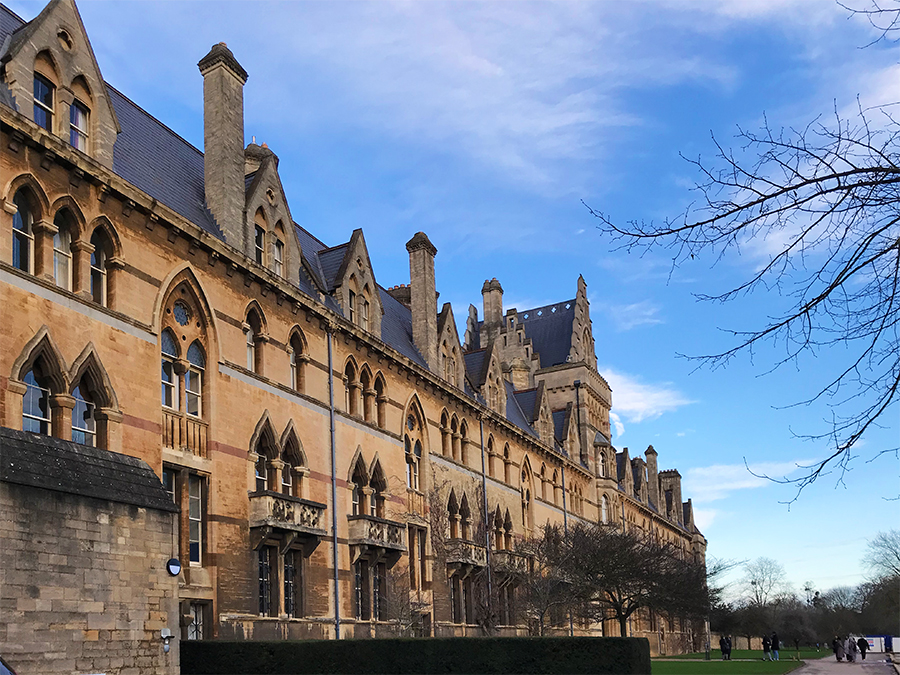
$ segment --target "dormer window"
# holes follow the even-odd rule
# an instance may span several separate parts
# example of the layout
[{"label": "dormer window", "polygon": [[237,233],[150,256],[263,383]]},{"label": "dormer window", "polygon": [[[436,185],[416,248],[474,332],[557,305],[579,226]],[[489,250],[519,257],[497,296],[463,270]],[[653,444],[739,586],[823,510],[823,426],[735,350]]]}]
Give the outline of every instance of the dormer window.
[{"label": "dormer window", "polygon": [[274,249],[273,271],[276,275],[283,276],[284,252],[284,243],[280,240],[276,238]]},{"label": "dormer window", "polygon": [[80,102],[76,100],[70,105],[70,144],[75,148],[83,152],[87,152],[88,148],[88,135],[89,112],[88,108]]},{"label": "dormer window", "polygon": [[348,294],[348,317],[351,323],[356,323],[356,301],[357,295],[354,291],[350,290]]},{"label": "dormer window", "polygon": [[34,120],[37,125],[52,132],[54,108],[55,87],[47,78],[35,73],[34,78]]}]

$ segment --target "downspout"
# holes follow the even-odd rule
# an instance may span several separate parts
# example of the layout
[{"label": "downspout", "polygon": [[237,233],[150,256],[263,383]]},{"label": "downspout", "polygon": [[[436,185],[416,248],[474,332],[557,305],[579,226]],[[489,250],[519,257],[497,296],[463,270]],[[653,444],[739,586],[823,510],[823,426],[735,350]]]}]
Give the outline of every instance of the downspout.
[{"label": "downspout", "polygon": [[331,462],[332,539],[334,576],[333,580],[334,586],[334,611],[335,639],[340,640],[340,624],[339,565],[337,515],[337,473],[336,450],[336,417],[334,401],[333,352],[332,348],[333,326],[328,326],[326,330],[327,336],[329,388],[330,438]]},{"label": "downspout", "polygon": [[577,430],[579,450],[579,459],[583,464],[584,460],[584,447],[582,435],[582,427],[580,409],[580,392],[581,380],[575,380],[574,384],[576,396],[576,410]]},{"label": "downspout", "polygon": [[487,573],[487,582],[488,604],[493,612],[492,582],[491,561],[491,553],[489,519],[487,495],[486,473],[485,450],[483,427],[483,416],[479,415],[479,421],[481,460],[482,483],[483,493],[483,504]]}]

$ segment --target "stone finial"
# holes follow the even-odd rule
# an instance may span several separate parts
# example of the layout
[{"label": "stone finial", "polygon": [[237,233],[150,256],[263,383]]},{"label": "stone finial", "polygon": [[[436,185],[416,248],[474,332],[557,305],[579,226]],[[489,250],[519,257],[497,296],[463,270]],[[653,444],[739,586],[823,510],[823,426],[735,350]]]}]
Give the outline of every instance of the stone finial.
[{"label": "stone finial", "polygon": [[212,47],[209,53],[198,62],[198,67],[202,75],[204,75],[217,64],[221,64],[225,66],[236,76],[240,79],[243,85],[248,78],[248,74],[245,69],[241,66],[233,54],[224,42],[220,42]]},{"label": "stone finial", "polygon": [[431,256],[435,256],[437,252],[436,248],[432,243],[424,232],[418,232],[407,242],[406,247],[407,251],[411,253],[416,250],[425,249]]}]

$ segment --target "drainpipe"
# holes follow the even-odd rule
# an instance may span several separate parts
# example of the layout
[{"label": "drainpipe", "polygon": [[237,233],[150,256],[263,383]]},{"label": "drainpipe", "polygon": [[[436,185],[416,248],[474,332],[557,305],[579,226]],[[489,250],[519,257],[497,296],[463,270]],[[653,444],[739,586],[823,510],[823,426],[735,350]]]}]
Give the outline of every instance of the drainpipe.
[{"label": "drainpipe", "polygon": [[575,380],[574,384],[576,396],[576,415],[578,431],[579,459],[580,461],[584,461],[584,449],[582,435],[582,429],[580,409],[580,392],[581,380]]},{"label": "drainpipe", "polygon": [[332,350],[333,326],[328,326],[326,330],[327,336],[328,360],[329,390],[330,434],[331,468],[332,536],[334,581],[334,611],[335,639],[340,641],[339,576],[339,564],[337,514],[337,475],[336,452],[336,417],[334,401],[333,348]]},{"label": "drainpipe", "polygon": [[490,519],[488,510],[485,455],[484,433],[483,426],[483,416],[479,415],[479,421],[481,460],[482,483],[483,493],[483,506],[486,552],[488,604],[492,611],[493,609],[491,558],[490,531],[489,523]]}]

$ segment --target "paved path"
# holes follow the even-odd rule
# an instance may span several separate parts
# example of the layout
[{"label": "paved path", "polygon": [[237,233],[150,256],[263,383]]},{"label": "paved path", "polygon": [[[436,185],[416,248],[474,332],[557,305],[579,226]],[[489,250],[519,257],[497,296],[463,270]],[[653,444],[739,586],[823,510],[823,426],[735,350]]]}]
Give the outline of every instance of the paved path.
[{"label": "paved path", "polygon": [[792,671],[791,675],[898,675],[893,664],[884,662],[885,655],[868,653],[865,662],[858,658],[853,664],[845,661],[837,662],[833,654],[819,660],[807,660],[805,665],[799,669]]}]

